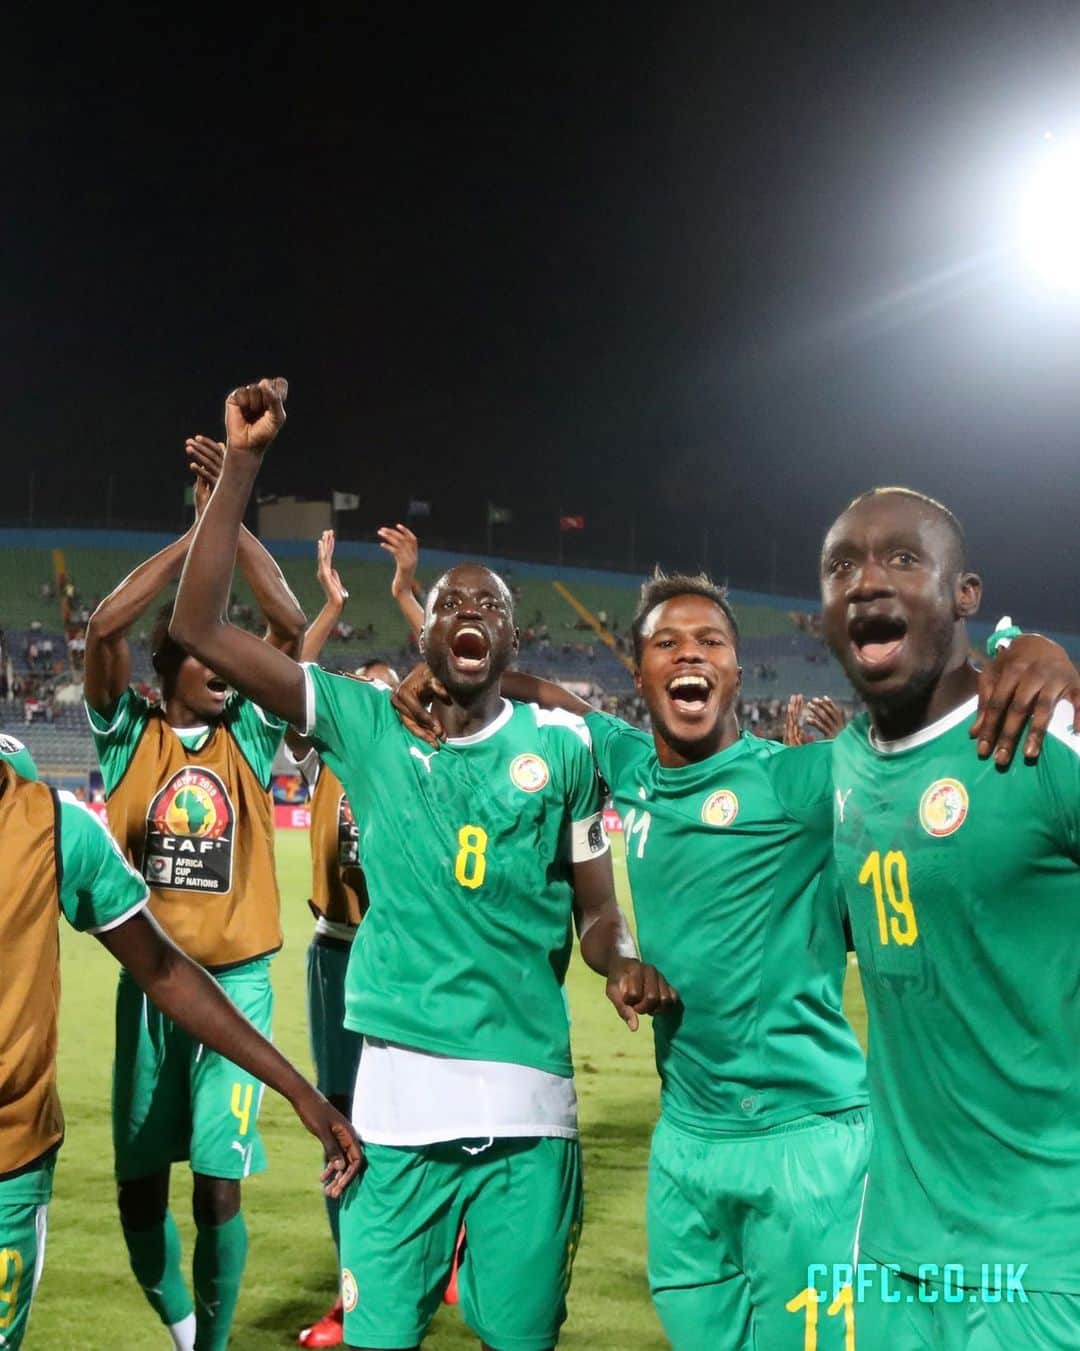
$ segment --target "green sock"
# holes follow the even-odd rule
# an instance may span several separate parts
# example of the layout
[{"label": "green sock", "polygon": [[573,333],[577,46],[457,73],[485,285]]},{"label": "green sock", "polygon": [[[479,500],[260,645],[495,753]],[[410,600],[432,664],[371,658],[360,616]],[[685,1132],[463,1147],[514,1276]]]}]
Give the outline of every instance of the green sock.
[{"label": "green sock", "polygon": [[340,1211],[341,1201],[340,1197],[334,1197],[324,1194],[324,1199],[328,1218],[336,1251],[340,1251]]},{"label": "green sock", "polygon": [[196,1313],[196,1351],[225,1351],[234,1314],[247,1255],[248,1239],[246,1225],[241,1211],[221,1226],[198,1226],[193,1265]]},{"label": "green sock", "polygon": [[136,1230],[123,1227],[124,1238],[128,1248],[130,1265],[152,1308],[166,1326],[172,1326],[192,1313],[192,1302],[182,1274],[180,1237],[170,1210],[166,1212],[162,1221],[148,1228]]}]

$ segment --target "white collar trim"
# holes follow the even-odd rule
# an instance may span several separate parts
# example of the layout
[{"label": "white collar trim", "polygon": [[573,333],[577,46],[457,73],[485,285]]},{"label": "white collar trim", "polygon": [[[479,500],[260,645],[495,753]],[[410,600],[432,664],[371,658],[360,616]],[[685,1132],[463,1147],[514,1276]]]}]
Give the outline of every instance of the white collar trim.
[{"label": "white collar trim", "polygon": [[198,725],[179,727],[169,724],[170,728],[178,737],[182,738],[186,736],[195,736],[207,733],[210,729],[209,724]]},{"label": "white collar trim", "polygon": [[933,723],[906,737],[891,741],[886,741],[878,738],[872,726],[869,730],[869,740],[872,747],[883,754],[889,755],[909,750],[928,743],[972,717],[977,710],[978,700],[976,695]]},{"label": "white collar trim", "polygon": [[445,744],[449,747],[465,747],[474,745],[484,741],[493,736],[505,726],[512,716],[513,706],[507,699],[503,698],[501,710],[491,722],[476,732],[465,737],[453,738],[447,738]]}]

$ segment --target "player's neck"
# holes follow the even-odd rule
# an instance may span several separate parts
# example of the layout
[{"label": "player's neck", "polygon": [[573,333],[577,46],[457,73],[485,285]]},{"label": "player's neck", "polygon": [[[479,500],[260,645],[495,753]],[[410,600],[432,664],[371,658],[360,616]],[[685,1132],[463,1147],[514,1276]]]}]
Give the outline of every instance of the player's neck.
[{"label": "player's neck", "polygon": [[467,701],[456,694],[452,696],[452,702],[439,712],[447,738],[454,739],[471,736],[487,727],[501,712],[503,704],[499,681],[479,692]]},{"label": "player's neck", "polygon": [[670,739],[654,725],[653,738],[659,764],[666,769],[677,769],[703,762],[734,744],[739,738],[739,728],[734,712],[730,711],[722,717],[709,735],[693,743],[681,742]]},{"label": "player's neck", "polygon": [[191,709],[179,699],[175,694],[166,698],[163,703],[163,707],[167,721],[170,727],[177,729],[204,727],[208,725],[210,721],[206,716]]},{"label": "player's neck", "polygon": [[880,740],[893,741],[904,739],[937,722],[971,699],[978,691],[978,674],[965,655],[961,663],[949,666],[928,689],[913,691],[910,701],[889,706],[876,706],[868,700],[870,716],[875,733]]}]

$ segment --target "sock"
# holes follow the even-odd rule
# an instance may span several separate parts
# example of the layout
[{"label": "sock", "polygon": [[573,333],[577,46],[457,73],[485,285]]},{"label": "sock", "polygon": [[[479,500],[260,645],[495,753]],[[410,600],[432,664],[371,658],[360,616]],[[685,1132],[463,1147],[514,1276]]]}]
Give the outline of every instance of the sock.
[{"label": "sock", "polygon": [[325,1205],[336,1252],[340,1252],[340,1216],[341,1198],[324,1195]]},{"label": "sock", "polygon": [[173,1339],[174,1351],[195,1351],[196,1319],[193,1311],[182,1320],[169,1326],[169,1331]]},{"label": "sock", "polygon": [[132,1230],[122,1226],[132,1270],[152,1308],[164,1324],[169,1327],[180,1323],[193,1312],[192,1301],[182,1274],[180,1237],[171,1212],[167,1210],[162,1221],[145,1229]]},{"label": "sock", "polygon": [[234,1314],[247,1255],[248,1239],[246,1225],[241,1211],[221,1226],[198,1226],[193,1265],[197,1330],[195,1344],[198,1351],[225,1351]]}]

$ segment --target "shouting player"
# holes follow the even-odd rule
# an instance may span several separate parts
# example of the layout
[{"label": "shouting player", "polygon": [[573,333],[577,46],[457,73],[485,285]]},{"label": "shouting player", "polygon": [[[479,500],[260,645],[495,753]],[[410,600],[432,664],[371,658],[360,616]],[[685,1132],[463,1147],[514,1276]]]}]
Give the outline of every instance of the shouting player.
[{"label": "shouting player", "polygon": [[[339,1175],[329,1188],[336,1192],[359,1164],[359,1153],[348,1124],[237,1010],[214,981],[164,936],[146,912],[147,883],[127,864],[101,822],[71,796],[32,781],[35,771],[26,751],[6,738],[0,746],[0,950],[4,977],[0,980],[0,1347],[13,1351],[21,1345],[45,1254],[46,1218],[56,1158],[64,1130],[55,1073],[59,995],[59,914],[76,928],[96,935],[150,1001],[193,1043],[203,1045],[286,1096],[307,1128],[322,1141],[332,1170]],[[117,1345],[131,1340],[117,1333]]]},{"label": "shouting player", "polygon": [[[1011,743],[992,760],[980,757],[968,736],[980,680],[970,661],[966,622],[978,609],[982,583],[968,567],[961,527],[946,507],[913,491],[888,487],[858,497],[829,528],[821,558],[824,633],[869,711],[843,731],[835,745],[835,854],[855,941],[869,1016],[869,1073],[875,1133],[861,1233],[862,1257],[880,1265],[856,1312],[860,1351],[1065,1351],[1080,1344],[1080,952],[1072,936],[1080,894],[1080,743],[1070,701],[1080,709],[1080,679],[1074,670],[1044,692],[1024,745],[1030,759],[1050,726],[1036,766],[1011,761]],[[989,739],[979,725],[980,753],[989,753]],[[1023,719],[1015,719],[1009,743],[1018,741]],[[1039,682],[1020,676],[1030,696]],[[1009,654],[1034,641],[1019,637]]]},{"label": "shouting player", "polygon": [[[169,638],[167,607],[153,628],[153,660],[162,684],[162,705],[155,707],[129,687],[130,655],[125,634],[179,575],[190,541],[190,531],[132,572],[96,610],[86,630],[85,697],[106,790],[109,824],[122,849],[152,887],[150,910],[174,943],[214,974],[225,993],[262,1033],[269,1035],[272,1007],[268,959],[282,945],[269,785],[273,758],[284,736],[285,725],[229,689],[225,680]],[[200,1045],[147,1003],[137,984],[122,972],[117,993],[113,1125],[119,1210],[132,1268],[150,1304],[171,1332],[177,1347],[191,1346],[194,1324],[200,1351],[226,1346],[246,1258],[247,1230],[241,1211],[241,1179],[266,1167],[256,1126],[263,1090],[256,1079]],[[268,644],[292,648],[302,637],[305,619],[276,565],[254,537],[243,531],[237,559],[269,623]],[[168,1206],[170,1166],[180,1159],[190,1159],[197,1235],[193,1263],[195,1311],[182,1273],[179,1235]],[[202,510],[224,449],[207,438],[193,438],[187,448],[197,472],[196,507]]]},{"label": "shouting player", "polygon": [[383,688],[299,666],[221,619],[238,529],[265,449],[284,422],[284,383],[266,381],[234,391],[226,406],[229,454],[185,564],[173,620],[174,636],[253,697],[303,730],[341,779],[356,814],[371,904],[349,960],[346,1025],[365,1036],[354,1105],[368,1165],[361,1184],[346,1194],[340,1219],[346,1340],[352,1348],[417,1347],[440,1298],[462,1218],[469,1238],[461,1276],[462,1312],[485,1346],[503,1351],[544,1351],[556,1344],[580,1222],[581,1176],[564,981],[575,918],[585,962],[607,977],[608,996],[633,1028],[640,1013],[670,1006],[676,996],[656,970],[639,963],[614,893],[593,762],[576,721],[504,702],[497,683],[517,644],[508,588],[486,568],[464,564],[441,577],[429,596],[421,642],[450,694],[446,743],[435,751],[403,729]]}]

